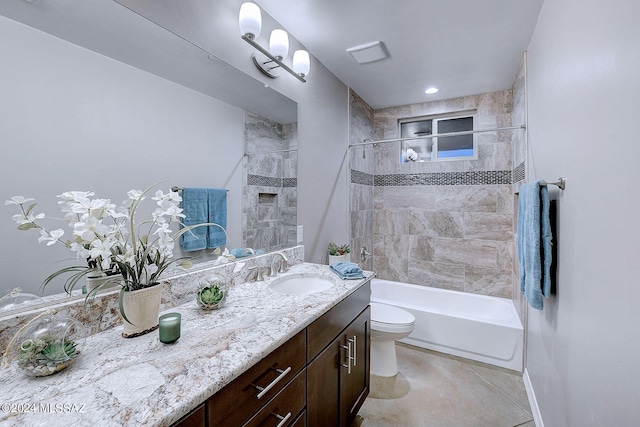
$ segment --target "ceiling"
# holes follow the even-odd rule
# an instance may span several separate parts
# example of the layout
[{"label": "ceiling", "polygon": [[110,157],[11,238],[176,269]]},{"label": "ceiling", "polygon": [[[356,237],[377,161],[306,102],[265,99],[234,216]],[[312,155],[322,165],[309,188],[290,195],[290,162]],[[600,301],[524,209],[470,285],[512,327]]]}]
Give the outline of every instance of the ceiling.
[{"label": "ceiling", "polygon": [[[352,88],[371,106],[376,109],[510,89],[521,59],[528,45],[544,0],[304,0],[254,0],[268,13],[293,35],[327,68],[343,82]],[[389,59],[358,65],[345,49],[381,40],[390,55]],[[433,86],[440,89],[435,95],[425,95],[424,90]],[[313,79],[313,68],[308,77]]]}]

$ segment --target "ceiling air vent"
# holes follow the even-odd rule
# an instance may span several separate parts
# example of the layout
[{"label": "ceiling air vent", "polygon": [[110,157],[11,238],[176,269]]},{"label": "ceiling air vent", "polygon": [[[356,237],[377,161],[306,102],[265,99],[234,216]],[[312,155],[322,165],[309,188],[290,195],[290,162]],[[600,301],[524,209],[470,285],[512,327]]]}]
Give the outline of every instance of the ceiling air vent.
[{"label": "ceiling air vent", "polygon": [[346,49],[346,50],[354,59],[358,64],[363,64],[377,61],[388,58],[388,54],[384,44],[380,41],[373,42],[357,46]]}]

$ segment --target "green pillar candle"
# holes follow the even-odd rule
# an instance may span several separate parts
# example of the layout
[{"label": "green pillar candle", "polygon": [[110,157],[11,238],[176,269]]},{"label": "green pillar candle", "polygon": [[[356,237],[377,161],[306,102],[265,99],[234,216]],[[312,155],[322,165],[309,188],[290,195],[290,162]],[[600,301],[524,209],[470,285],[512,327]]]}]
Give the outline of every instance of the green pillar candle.
[{"label": "green pillar candle", "polygon": [[159,338],[161,342],[166,343],[172,343],[176,341],[180,338],[180,334],[181,316],[179,313],[168,313],[163,315],[159,319]]}]

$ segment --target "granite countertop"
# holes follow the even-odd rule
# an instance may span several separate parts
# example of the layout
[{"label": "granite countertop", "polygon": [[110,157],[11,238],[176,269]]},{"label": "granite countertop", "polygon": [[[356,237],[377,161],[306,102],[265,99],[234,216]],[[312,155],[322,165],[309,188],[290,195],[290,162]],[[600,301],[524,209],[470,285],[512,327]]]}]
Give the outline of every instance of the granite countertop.
[{"label": "granite countertop", "polygon": [[[212,311],[201,311],[194,300],[166,311],[180,313],[182,317],[181,338],[173,344],[162,344],[156,331],[140,337],[126,339],[121,336],[122,325],[88,337],[79,359],[64,371],[51,376],[38,378],[28,377],[14,365],[0,371],[1,402],[0,426],[9,425],[33,426],[41,425],[112,426],[167,426],[178,420],[349,295],[372,277],[374,273],[366,272],[366,280],[342,280],[325,265],[303,263],[292,266],[288,272],[263,281],[232,285],[223,307]],[[287,295],[275,292],[267,285],[273,280],[287,274],[322,275],[336,283],[327,291],[303,295]]]}]

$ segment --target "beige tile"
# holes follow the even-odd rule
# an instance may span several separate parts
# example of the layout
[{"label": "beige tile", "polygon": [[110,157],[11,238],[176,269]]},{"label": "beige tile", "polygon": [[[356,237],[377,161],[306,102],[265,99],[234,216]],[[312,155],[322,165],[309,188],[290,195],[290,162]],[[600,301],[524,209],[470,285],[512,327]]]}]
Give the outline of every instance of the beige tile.
[{"label": "beige tile", "polygon": [[409,283],[417,284],[439,288],[460,291],[464,291],[465,285],[465,266],[446,264],[423,261],[412,260],[408,267],[408,277]]},{"label": "beige tile", "polygon": [[435,241],[435,249],[434,260],[438,262],[462,265],[467,265],[497,269],[497,242],[485,240],[465,239],[455,239],[437,238]]},{"label": "beige tile", "polygon": [[436,209],[442,211],[469,212],[496,212],[497,206],[497,197],[496,190],[491,186],[466,186],[460,185],[458,186],[441,186],[437,187],[436,196]]},{"label": "beige tile", "polygon": [[508,214],[503,214],[472,212],[464,213],[464,237],[470,239],[482,239],[500,241],[509,241],[513,238],[512,228],[513,216]]},{"label": "beige tile", "polygon": [[412,235],[420,235],[432,237],[444,237],[459,238],[463,237],[463,214],[455,212],[436,212],[421,210],[410,210],[408,213],[408,232]]}]

